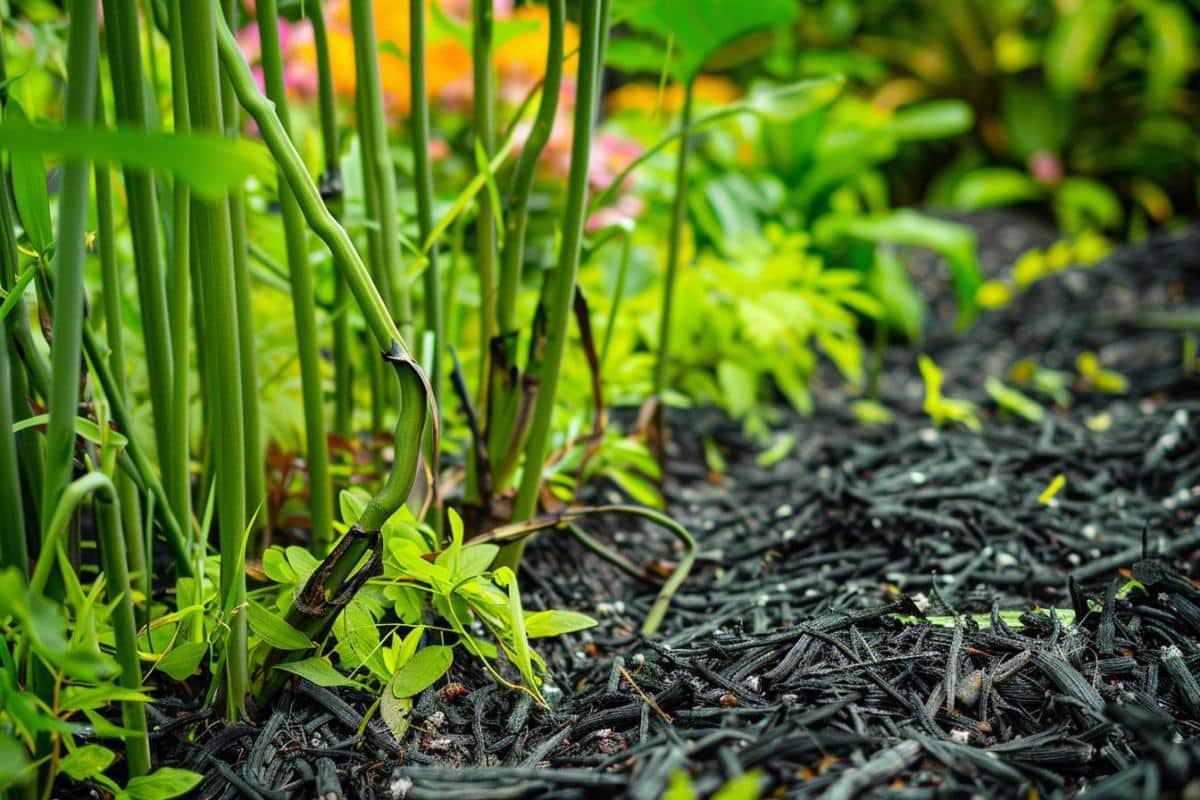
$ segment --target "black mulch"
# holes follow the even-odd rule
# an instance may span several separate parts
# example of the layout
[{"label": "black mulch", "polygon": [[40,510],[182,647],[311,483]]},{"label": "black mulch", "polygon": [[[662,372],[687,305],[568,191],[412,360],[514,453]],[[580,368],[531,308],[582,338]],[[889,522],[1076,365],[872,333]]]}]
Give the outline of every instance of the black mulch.
[{"label": "black mulch", "polygon": [[[635,633],[655,591],[614,572],[566,540],[547,534],[531,549],[522,581],[531,605],[575,608],[599,617],[597,629],[538,643],[551,669],[553,710],[533,708],[527,698],[494,685],[477,666],[462,658],[447,680],[418,699],[409,735],[397,744],[377,720],[356,733],[372,697],[299,685],[259,727],[226,725],[164,698],[153,713],[158,756],[207,773],[197,797],[337,798],[659,797],[672,774],[686,769],[701,797],[743,771],[761,769],[765,788],[795,798],[1016,796],[1197,797],[1200,785],[1200,595],[1196,582],[1200,552],[1200,376],[1181,367],[1181,332],[1146,329],[1137,316],[1200,301],[1200,232],[1190,230],[1129,248],[1099,267],[1049,278],[960,338],[937,322],[926,348],[947,371],[948,391],[980,401],[984,430],[933,429],[921,412],[921,388],[910,349],[890,353],[884,392],[897,417],[886,427],[862,427],[832,391],[816,417],[790,422],[798,444],[789,458],[763,468],[736,425],[711,412],[677,416],[669,494],[672,512],[700,538],[701,558],[656,637],[646,640]],[[1054,410],[1041,425],[1001,419],[980,389],[984,375],[1003,376],[1012,362],[1027,355],[1064,370],[1087,348],[1131,380],[1131,392],[1117,397],[1080,393],[1073,408]],[[672,559],[669,541],[655,532],[609,521],[606,535],[636,557]],[[698,443],[705,436],[720,444],[731,467],[720,481],[708,476]],[[1060,473],[1067,482],[1048,504],[1037,498]]]}]

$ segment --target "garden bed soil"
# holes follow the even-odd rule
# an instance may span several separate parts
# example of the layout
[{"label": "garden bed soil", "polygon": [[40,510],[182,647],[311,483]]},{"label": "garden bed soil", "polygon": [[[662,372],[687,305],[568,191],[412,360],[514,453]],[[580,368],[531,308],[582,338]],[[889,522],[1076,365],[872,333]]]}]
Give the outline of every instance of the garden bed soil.
[{"label": "garden bed soil", "polygon": [[[529,550],[522,576],[528,606],[583,610],[600,620],[592,630],[537,642],[549,668],[551,709],[535,708],[527,697],[499,687],[466,657],[416,702],[410,731],[397,743],[377,719],[356,733],[374,697],[297,682],[260,724],[227,725],[188,701],[162,697],[151,709],[156,759],[206,773],[196,797],[349,798],[660,797],[674,773],[687,772],[701,797],[746,771],[761,770],[763,790],[790,796],[923,798],[961,796],[1195,797],[1200,790],[1200,569],[1200,375],[1182,367],[1180,332],[1146,327],[1145,313],[1198,305],[1200,298],[1200,231],[1158,235],[1095,266],[1041,280],[1004,310],[986,313],[966,336],[953,334],[941,296],[925,349],[947,373],[947,393],[979,402],[983,430],[931,428],[911,347],[889,349],[881,390],[895,418],[885,426],[863,426],[830,380],[814,416],[780,423],[797,441],[789,456],[764,467],[738,425],[715,412],[674,413],[666,491],[670,509],[699,539],[700,559],[654,638],[636,633],[656,590],[612,570],[565,537],[545,533]],[[1086,349],[1129,380],[1130,390],[1117,396],[1077,391],[1072,407],[1053,409],[1040,424],[1002,418],[981,390],[984,375],[1002,376],[1021,357],[1067,371]],[[1008,216],[978,219],[986,268],[1005,266],[1026,246],[1047,243],[1047,233]],[[598,529],[625,552],[670,564],[677,556],[668,537],[630,522],[605,520]],[[700,443],[706,438],[719,445],[729,468],[723,476],[709,475]],[[1039,498],[1060,474],[1066,481],[1052,499]],[[916,266],[937,292],[941,272]]]}]

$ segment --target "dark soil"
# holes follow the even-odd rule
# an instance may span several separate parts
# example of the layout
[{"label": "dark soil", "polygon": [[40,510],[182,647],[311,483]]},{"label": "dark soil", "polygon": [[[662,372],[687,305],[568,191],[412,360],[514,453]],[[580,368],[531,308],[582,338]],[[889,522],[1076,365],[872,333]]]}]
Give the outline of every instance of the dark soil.
[{"label": "dark soil", "polygon": [[[887,427],[861,425],[839,392],[829,390],[816,416],[788,423],[798,442],[791,455],[766,468],[755,463],[758,447],[718,413],[676,414],[667,492],[672,513],[698,536],[702,556],[657,636],[644,640],[636,632],[656,590],[617,573],[567,539],[546,534],[530,550],[522,584],[530,605],[579,609],[601,620],[595,629],[539,643],[551,673],[553,710],[532,709],[528,699],[499,687],[467,659],[416,704],[413,727],[398,744],[377,721],[355,734],[372,697],[297,685],[261,726],[227,726],[179,701],[161,700],[153,714],[158,758],[209,774],[197,796],[451,798],[661,796],[672,773],[687,771],[701,797],[743,771],[761,769],[763,790],[796,797],[1009,797],[1077,795],[1114,798],[1200,795],[1200,568],[1200,375],[1182,368],[1182,332],[1147,329],[1139,314],[1197,305],[1200,300],[1200,232],[1190,230],[1127,248],[1103,264],[1045,279],[1000,312],[987,313],[966,336],[950,334],[943,303],[925,347],[947,374],[947,393],[978,401],[984,430],[933,429],[923,411],[913,350],[897,346],[887,355],[883,395],[896,417]],[[1076,385],[1072,407],[1054,409],[1041,424],[1004,418],[981,390],[985,375],[1002,377],[1020,357],[1068,371],[1084,349],[1131,381],[1127,394],[1098,395]],[[986,260],[993,269],[1029,245],[1046,243],[1042,230],[1024,240],[1019,219],[987,217],[979,226]],[[605,534],[628,554],[671,561],[670,540],[653,531],[610,523]],[[699,442],[707,436],[720,445],[730,468],[722,478],[708,475]],[[1066,484],[1048,504],[1038,498],[1058,474]]]}]

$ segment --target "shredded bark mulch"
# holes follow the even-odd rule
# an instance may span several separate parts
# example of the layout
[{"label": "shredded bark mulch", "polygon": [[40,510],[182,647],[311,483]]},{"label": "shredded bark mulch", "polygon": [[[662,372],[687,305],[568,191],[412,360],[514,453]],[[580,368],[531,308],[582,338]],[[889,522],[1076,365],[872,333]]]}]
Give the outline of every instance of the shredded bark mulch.
[{"label": "shredded bark mulch", "polygon": [[[701,797],[748,770],[761,770],[764,796],[913,798],[1065,796],[1100,798],[1200,797],[1200,521],[1200,375],[1181,361],[1183,332],[1154,324],[1150,312],[1195,308],[1200,298],[1200,231],[1156,235],[1097,266],[1044,279],[961,337],[936,320],[925,348],[946,371],[949,393],[978,401],[983,430],[935,429],[923,413],[913,348],[892,347],[881,391],[896,419],[883,427],[858,423],[845,398],[829,391],[816,415],[781,426],[797,438],[790,456],[764,467],[738,425],[712,411],[676,415],[667,490],[670,509],[700,540],[700,559],[655,638],[635,633],[656,591],[602,564],[567,538],[546,534],[530,549],[522,583],[530,606],[576,608],[601,620],[595,629],[537,643],[550,668],[549,710],[500,687],[467,658],[417,701],[405,740],[397,743],[377,719],[358,732],[373,697],[297,683],[260,725],[226,725],[182,700],[160,699],[152,713],[157,758],[208,774],[197,797],[352,798],[659,797],[675,772],[687,772]],[[1072,407],[1051,409],[1041,423],[1006,419],[982,391],[984,376],[1001,377],[1021,357],[1067,371],[1085,349],[1130,380],[1127,393],[1105,396],[1075,385]],[[592,528],[634,558],[672,563],[671,540],[652,530],[610,519]],[[729,466],[724,476],[709,476],[700,445],[706,437],[720,448]]]}]

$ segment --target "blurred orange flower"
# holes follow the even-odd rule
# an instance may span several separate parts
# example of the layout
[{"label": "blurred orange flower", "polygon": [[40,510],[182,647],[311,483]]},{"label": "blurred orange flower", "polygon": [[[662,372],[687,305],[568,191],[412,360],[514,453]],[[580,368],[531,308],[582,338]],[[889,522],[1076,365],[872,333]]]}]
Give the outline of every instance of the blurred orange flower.
[{"label": "blurred orange flower", "polygon": [[[669,84],[661,90],[656,82],[638,81],[626,84],[609,93],[605,100],[607,110],[611,113],[634,110],[649,113],[660,111],[671,113],[677,112],[682,105],[683,95],[682,86],[676,83]],[[704,75],[697,78],[694,89],[694,102],[716,105],[724,105],[736,101],[741,95],[741,91],[734,82],[725,77]]]},{"label": "blurred orange flower", "polygon": [[[493,55],[500,100],[518,104],[543,76],[548,44],[548,10],[542,5],[529,5],[513,11],[509,0],[496,0],[494,7],[499,43]],[[381,79],[387,105],[393,111],[406,115],[411,109],[410,73],[408,58],[410,0],[393,0],[385,4],[377,4],[375,12],[376,33],[379,44]],[[471,102],[472,62],[470,48],[463,37],[439,30],[433,12],[427,11],[426,84],[430,97],[445,105],[465,107]],[[352,98],[355,86],[354,48],[348,0],[333,0],[327,3],[327,14],[330,58],[335,88],[344,95]],[[422,0],[428,7],[437,1],[443,14],[457,24],[469,24],[469,4],[459,0]],[[309,41],[295,48],[295,57],[309,64],[315,64],[315,49]],[[567,53],[574,51],[578,45],[577,27],[568,22],[564,45]],[[508,22],[516,26],[509,36],[504,36],[502,26]]]}]

